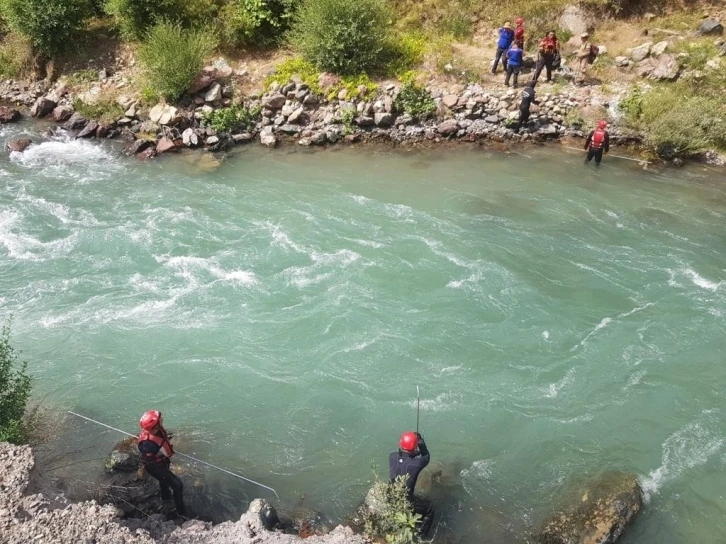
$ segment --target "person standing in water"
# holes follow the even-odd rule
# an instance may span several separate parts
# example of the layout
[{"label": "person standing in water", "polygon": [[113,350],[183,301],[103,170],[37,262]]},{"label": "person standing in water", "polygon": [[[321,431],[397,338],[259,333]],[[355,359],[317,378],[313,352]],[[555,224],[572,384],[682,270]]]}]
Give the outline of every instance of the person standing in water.
[{"label": "person standing in water", "polygon": [[171,459],[175,453],[170,441],[171,437],[163,427],[162,413],[157,410],[149,410],[140,417],[140,426],[142,430],[138,438],[138,447],[145,470],[151,476],[159,481],[162,499],[167,500],[173,497],[176,507],[176,513],[180,516],[186,516],[186,510],[183,498],[183,484],[180,478],[170,470]]},{"label": "person standing in water", "polygon": [[421,434],[408,431],[403,433],[400,438],[398,451],[389,454],[389,477],[391,482],[402,476],[407,476],[406,483],[409,501],[415,513],[421,515],[418,530],[420,536],[426,536],[434,520],[434,511],[429,502],[414,496],[415,488],[420,472],[430,463],[430,455],[425,442]]},{"label": "person standing in water", "polygon": [[594,158],[597,166],[599,166],[602,160],[603,153],[609,153],[609,135],[606,129],[608,123],[604,120],[600,120],[598,124],[598,128],[590,132],[586,140],[584,149],[588,152],[585,161],[587,164]]}]

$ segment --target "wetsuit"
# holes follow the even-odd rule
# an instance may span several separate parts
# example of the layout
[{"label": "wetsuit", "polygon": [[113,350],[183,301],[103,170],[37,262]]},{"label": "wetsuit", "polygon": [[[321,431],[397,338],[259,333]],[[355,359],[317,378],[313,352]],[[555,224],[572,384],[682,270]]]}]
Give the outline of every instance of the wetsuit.
[{"label": "wetsuit", "polygon": [[519,125],[520,127],[527,124],[530,116],[530,107],[532,103],[537,103],[536,98],[536,93],[534,88],[530,83],[522,92],[522,99],[520,105],[520,112]]},{"label": "wetsuit", "polygon": [[162,499],[167,500],[173,497],[176,507],[177,514],[184,516],[186,511],[183,499],[183,484],[180,478],[170,470],[170,462],[174,452],[165,429],[159,427],[155,433],[144,430],[138,438],[138,446],[146,472],[155,479],[159,481]]},{"label": "wetsuit", "polygon": [[408,499],[412,506],[415,513],[421,515],[420,525],[418,531],[421,536],[425,536],[429,531],[434,520],[434,511],[429,502],[414,496],[414,492],[418,477],[422,470],[429,464],[430,455],[423,438],[419,433],[418,452],[410,453],[400,449],[396,452],[392,452],[389,457],[389,477],[392,482],[399,476],[409,475],[406,483],[408,491]]},{"label": "wetsuit", "polygon": [[609,135],[607,131],[603,129],[597,129],[592,131],[591,131],[586,140],[585,148],[588,152],[586,158],[586,162],[590,162],[594,157],[596,165],[600,164],[603,156],[603,152],[609,152]]},{"label": "wetsuit", "polygon": [[495,58],[491,73],[495,74],[500,61],[501,59],[506,73],[507,68],[507,60],[506,53],[513,41],[515,33],[511,28],[506,28],[502,27],[499,31],[499,37],[497,45],[497,49]]}]

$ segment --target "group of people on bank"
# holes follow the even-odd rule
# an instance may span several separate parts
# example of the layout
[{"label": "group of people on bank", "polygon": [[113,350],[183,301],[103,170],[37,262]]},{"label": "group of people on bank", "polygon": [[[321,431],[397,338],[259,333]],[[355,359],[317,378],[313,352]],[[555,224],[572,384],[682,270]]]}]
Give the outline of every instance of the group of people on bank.
[{"label": "group of people on bank", "polygon": [[[178,516],[185,518],[187,513],[183,497],[183,484],[180,478],[173,473],[170,468],[174,450],[171,443],[172,435],[164,429],[161,411],[149,410],[142,415],[139,422],[141,429],[137,443],[143,465],[147,473],[159,482],[162,500],[169,500],[173,498]],[[422,435],[417,432],[406,431],[400,437],[398,451],[391,453],[389,457],[389,477],[392,482],[400,477],[406,477],[407,497],[414,512],[420,515],[418,523],[418,531],[421,536],[425,536],[432,526],[434,519],[434,511],[429,502],[414,495],[416,483],[420,474],[430,461],[430,454]]]},{"label": "group of people on bank", "polygon": [[[508,21],[499,29],[496,53],[490,72],[495,75],[501,60],[505,74],[505,86],[509,86],[512,79],[513,87],[517,87],[519,75],[523,65],[525,50],[525,34],[524,19],[520,17],[515,20],[516,25],[513,29]],[[555,30],[551,30],[539,41],[538,52],[538,57],[532,81],[538,81],[542,71],[546,69],[546,82],[552,82],[552,71],[560,66],[560,43]],[[589,33],[581,33],[581,43],[577,55],[577,77],[580,81],[584,76],[587,64],[593,62],[593,56],[597,56],[594,45],[589,41]]]}]

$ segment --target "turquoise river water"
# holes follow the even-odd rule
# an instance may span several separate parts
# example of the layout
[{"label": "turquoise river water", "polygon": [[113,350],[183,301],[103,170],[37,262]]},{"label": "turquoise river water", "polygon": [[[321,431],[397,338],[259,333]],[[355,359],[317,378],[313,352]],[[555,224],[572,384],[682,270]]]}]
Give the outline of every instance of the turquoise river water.
[{"label": "turquoise river water", "polygon": [[[600,170],[582,167],[581,155],[531,147],[510,155],[469,148],[412,152],[338,149],[321,152],[243,148],[219,164],[196,152],[143,164],[122,156],[115,145],[62,140],[41,143],[21,155],[0,158],[0,313],[13,316],[13,341],[31,363],[38,394],[58,408],[75,410],[133,432],[144,409],[158,407],[189,452],[277,488],[283,504],[317,508],[340,520],[362,499],[376,464],[381,475],[400,432],[415,427],[416,385],[421,387],[421,430],[448,476],[445,495],[439,498],[441,541],[524,543],[571,483],[613,468],[638,473],[647,497],[647,507],[622,541],[631,544],[726,542],[726,336],[726,174],[701,167],[645,172],[634,163],[609,158]],[[232,502],[265,495],[264,491],[210,472],[222,500]],[[107,452],[118,435],[75,421],[93,447]],[[22,129],[5,128],[5,139]]]}]

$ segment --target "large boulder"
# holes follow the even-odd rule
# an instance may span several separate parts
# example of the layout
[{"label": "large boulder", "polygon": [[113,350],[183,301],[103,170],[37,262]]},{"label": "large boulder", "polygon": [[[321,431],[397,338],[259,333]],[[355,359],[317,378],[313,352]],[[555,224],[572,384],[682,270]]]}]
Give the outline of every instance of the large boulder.
[{"label": "large boulder", "polygon": [[27,149],[32,143],[32,139],[28,138],[16,138],[9,140],[6,144],[6,148],[8,152],[19,152],[21,153]]},{"label": "large boulder", "polygon": [[617,541],[641,509],[643,505],[643,492],[636,475],[616,472],[605,474],[591,484],[586,486],[572,497],[572,505],[556,513],[545,522],[537,538],[538,544],[611,544]]},{"label": "large boulder", "polygon": [[87,121],[80,113],[76,112],[71,115],[71,117],[63,124],[62,128],[66,130],[77,130],[81,129],[86,125]]},{"label": "large boulder", "polygon": [[85,125],[85,127],[77,134],[77,138],[92,138],[96,137],[96,133],[99,127],[99,125],[96,121],[92,120]]},{"label": "large boulder", "polygon": [[374,121],[376,126],[380,128],[388,128],[392,125],[394,120],[394,116],[390,113],[381,112],[374,115]]},{"label": "large boulder", "polygon": [[64,123],[70,119],[74,113],[73,109],[69,106],[57,106],[52,113],[52,117],[55,122],[60,123]]},{"label": "large boulder", "polygon": [[117,443],[106,459],[104,464],[106,472],[110,473],[119,472],[131,472],[138,470],[140,459],[140,455],[137,446],[137,441],[135,437],[129,437]]},{"label": "large boulder", "polygon": [[6,107],[2,106],[4,107],[0,107],[0,124],[13,123],[19,121],[22,117],[21,113],[18,110]]},{"label": "large boulder", "polygon": [[37,99],[31,108],[30,113],[31,116],[41,118],[53,112],[58,103],[49,96],[42,96]]},{"label": "large boulder", "polygon": [[578,6],[572,5],[568,5],[565,9],[559,21],[559,27],[564,30],[568,30],[574,35],[578,36],[583,33],[588,31],[591,25],[588,19],[582,10]]},{"label": "large boulder", "polygon": [[662,54],[656,61],[653,69],[650,75],[651,79],[664,80],[674,80],[678,78],[680,71],[680,66],[676,56],[669,54]]},{"label": "large boulder", "polygon": [[204,71],[197,75],[195,79],[190,86],[188,90],[189,94],[193,95],[204,90],[208,88],[215,82],[215,78],[214,74],[207,71]]},{"label": "large boulder", "polygon": [[163,103],[159,103],[150,110],[149,115],[150,120],[155,123],[162,126],[169,126],[178,123],[181,118],[177,109],[170,105]]},{"label": "large boulder", "polygon": [[260,133],[260,141],[263,146],[273,148],[277,145],[277,139],[273,132],[272,127],[268,127],[264,127]]},{"label": "large boulder", "polygon": [[652,46],[652,42],[647,42],[637,47],[632,49],[631,53],[631,57],[634,62],[640,62],[644,60],[649,56]]},{"label": "large boulder", "polygon": [[702,35],[719,35],[723,34],[724,28],[721,22],[716,19],[710,18],[702,21],[698,29],[698,33]]},{"label": "large boulder", "polygon": [[197,147],[200,141],[199,137],[197,133],[194,129],[190,127],[183,131],[182,136],[182,141],[184,146],[189,147]]}]

